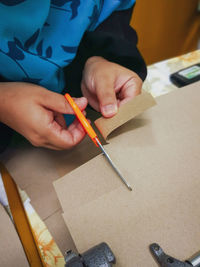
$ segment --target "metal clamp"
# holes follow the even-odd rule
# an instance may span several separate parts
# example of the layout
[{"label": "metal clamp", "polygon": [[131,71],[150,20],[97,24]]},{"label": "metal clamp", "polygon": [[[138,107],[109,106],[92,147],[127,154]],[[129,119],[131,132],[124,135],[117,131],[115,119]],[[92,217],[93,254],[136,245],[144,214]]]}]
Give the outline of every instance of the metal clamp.
[{"label": "metal clamp", "polygon": [[113,253],[109,247],[106,243],[102,243],[85,252],[81,255],[75,253],[71,251],[68,251],[65,257],[65,263],[66,261],[65,267],[85,267],[83,266],[92,267],[112,267],[112,264],[115,264],[116,261]]},{"label": "metal clamp", "polygon": [[157,262],[161,267],[192,267],[190,266],[196,267],[200,267],[200,254],[199,252],[197,253],[189,259],[184,262],[174,258],[164,253],[163,249],[157,244],[155,243],[150,245],[150,250],[153,256]]}]

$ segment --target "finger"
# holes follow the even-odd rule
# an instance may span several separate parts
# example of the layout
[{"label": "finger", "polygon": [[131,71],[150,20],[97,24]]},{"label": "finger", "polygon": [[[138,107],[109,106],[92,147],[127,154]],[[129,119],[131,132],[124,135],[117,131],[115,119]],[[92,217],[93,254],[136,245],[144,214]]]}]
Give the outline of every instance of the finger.
[{"label": "finger", "polygon": [[47,139],[49,144],[59,149],[69,149],[78,144],[85,136],[85,134],[86,134],[81,125],[76,119],[68,128],[69,129],[64,129],[55,121],[52,122],[49,128]]},{"label": "finger", "polygon": [[63,115],[59,113],[55,112],[54,119],[63,129],[67,129],[67,127],[66,122]]},{"label": "finger", "polygon": [[96,90],[97,97],[99,101],[100,109],[101,112],[104,117],[110,117],[114,116],[117,112],[118,109],[116,96],[114,88],[114,76],[110,75],[112,76],[108,76],[102,77],[96,80],[95,88]]},{"label": "finger", "polygon": [[91,92],[91,90],[87,88],[85,84],[83,82],[81,85],[83,95],[88,99],[90,106],[94,108],[96,111],[100,112],[99,102],[97,97],[96,92]]},{"label": "finger", "polygon": [[52,145],[48,143],[45,143],[45,145],[44,143],[42,147],[47,148],[53,150],[58,150],[56,151],[65,150],[63,148],[57,147]]},{"label": "finger", "polygon": [[141,93],[142,81],[138,76],[138,78],[134,77],[131,77],[123,86],[123,87],[119,93],[118,94],[118,98],[120,101],[119,106],[123,105],[124,104],[132,99],[136,96]]},{"label": "finger", "polygon": [[73,124],[72,124],[68,127],[68,131],[74,135],[78,134],[77,133],[77,131],[80,132],[85,135],[86,134],[85,130],[78,120],[79,119],[76,119]]},{"label": "finger", "polygon": [[[56,111],[60,113],[67,114],[74,114],[74,113],[71,107],[68,102],[63,95],[46,90],[45,95],[39,100],[41,101],[40,104],[45,107],[51,110]],[[75,101],[81,110],[83,110],[86,108],[87,104],[87,99],[84,97],[80,97],[82,98],[74,98]]]}]

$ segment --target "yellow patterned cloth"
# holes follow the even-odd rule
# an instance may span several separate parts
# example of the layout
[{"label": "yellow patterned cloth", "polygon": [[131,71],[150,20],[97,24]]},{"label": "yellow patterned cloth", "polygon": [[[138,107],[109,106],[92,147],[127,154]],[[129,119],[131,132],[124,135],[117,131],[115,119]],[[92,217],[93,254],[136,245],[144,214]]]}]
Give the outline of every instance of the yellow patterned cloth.
[{"label": "yellow patterned cloth", "polygon": [[44,262],[46,267],[63,267],[65,264],[64,257],[61,252],[54,240],[52,236],[48,230],[46,226],[32,206],[29,198],[25,192],[19,189],[20,194],[22,201],[23,201],[25,210],[30,224],[36,238],[37,243],[43,257]]}]

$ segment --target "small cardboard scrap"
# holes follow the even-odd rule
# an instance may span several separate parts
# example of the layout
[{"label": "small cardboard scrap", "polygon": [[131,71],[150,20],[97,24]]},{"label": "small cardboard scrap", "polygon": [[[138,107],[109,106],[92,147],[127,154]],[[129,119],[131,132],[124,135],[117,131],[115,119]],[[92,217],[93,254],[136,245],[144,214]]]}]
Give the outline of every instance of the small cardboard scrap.
[{"label": "small cardboard scrap", "polygon": [[106,140],[109,134],[115,130],[117,128],[122,125],[149,108],[155,105],[156,103],[154,99],[151,95],[151,94],[145,92],[141,92],[143,93],[139,95],[135,97],[135,98],[124,105],[120,107],[118,112],[114,117],[110,118],[106,118],[102,117],[96,120],[95,123],[96,126],[104,138]]},{"label": "small cardboard scrap", "polygon": [[117,262],[116,267],[153,267],[157,266],[149,251],[149,245],[155,242],[161,245],[167,253],[184,261],[200,249],[200,245],[200,200],[198,196],[200,191],[200,125],[199,121],[200,107],[199,103],[200,97],[200,82],[156,99],[158,104],[127,124],[126,131],[121,131],[121,135],[116,135],[112,138],[112,142],[106,146],[106,150],[133,188],[131,193],[121,182],[106,162],[102,155],[98,156],[55,182],[54,185],[64,213],[63,216],[78,250],[81,253],[103,241],[108,243],[116,256]]}]

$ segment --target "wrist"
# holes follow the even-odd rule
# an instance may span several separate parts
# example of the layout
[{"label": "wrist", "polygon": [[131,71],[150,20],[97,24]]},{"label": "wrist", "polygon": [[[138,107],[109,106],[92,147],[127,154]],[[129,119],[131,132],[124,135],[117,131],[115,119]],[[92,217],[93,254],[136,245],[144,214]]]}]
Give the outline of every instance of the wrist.
[{"label": "wrist", "polygon": [[85,61],[85,66],[98,62],[103,61],[108,61],[104,58],[99,56],[93,56],[89,58],[88,58],[86,62]]}]

